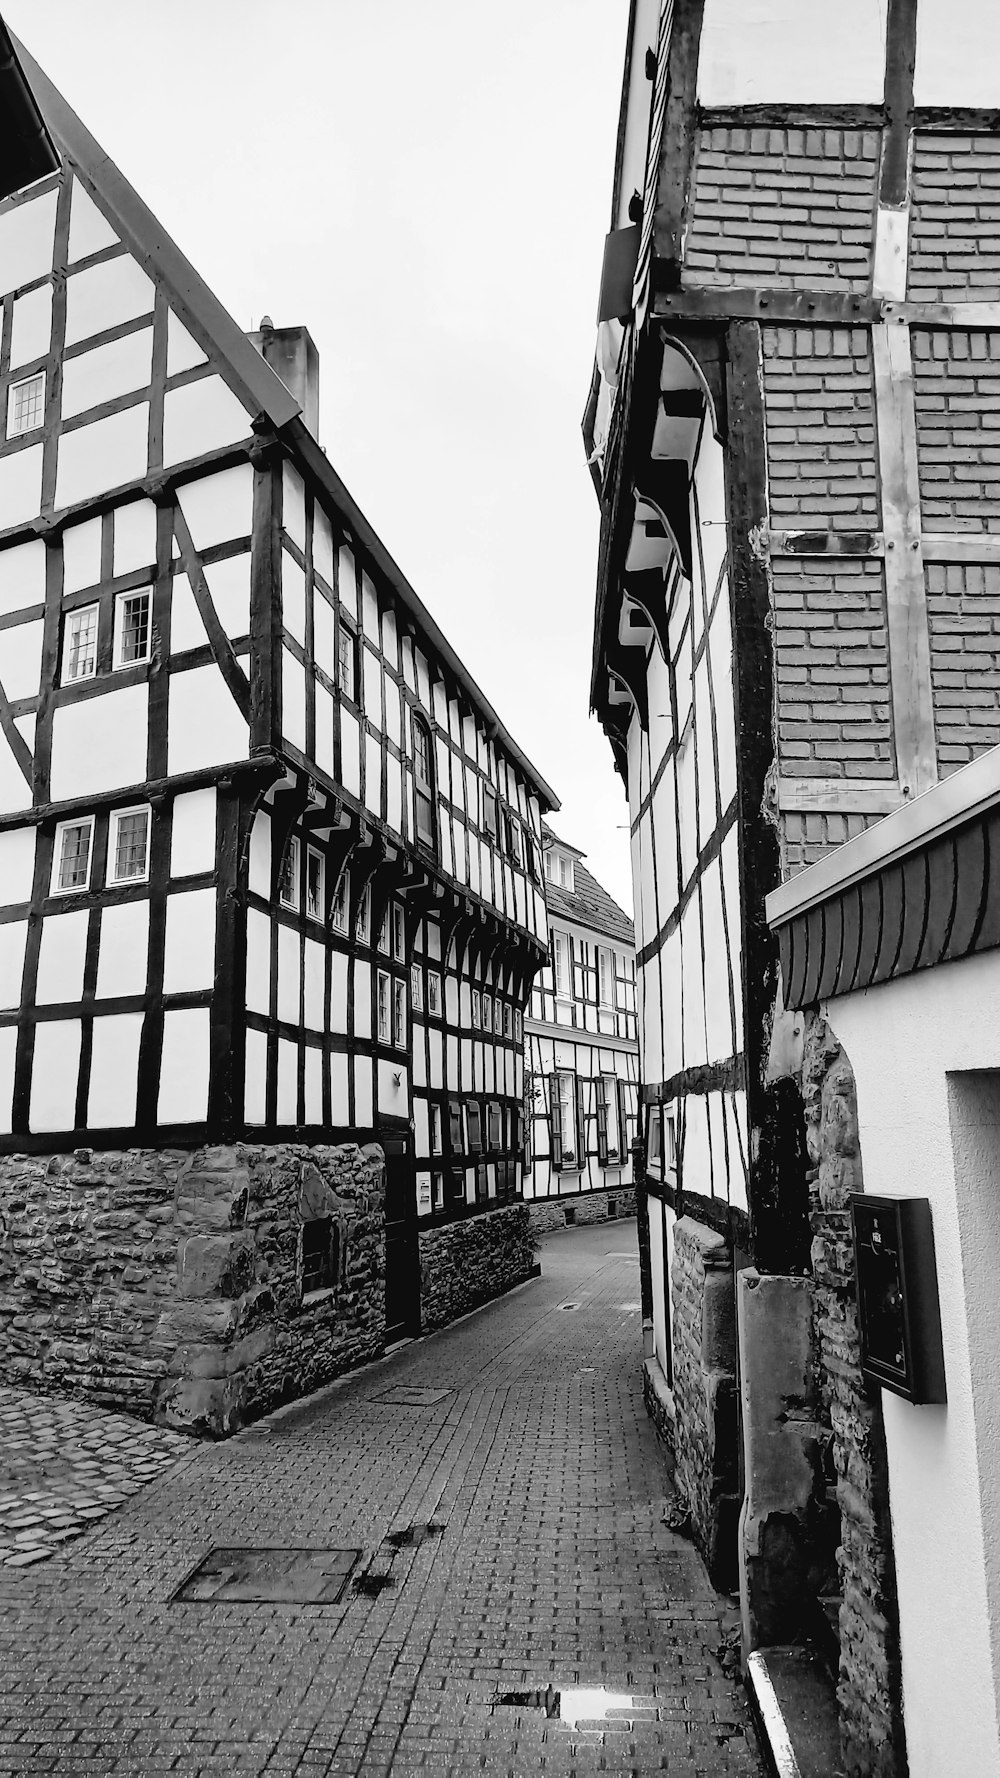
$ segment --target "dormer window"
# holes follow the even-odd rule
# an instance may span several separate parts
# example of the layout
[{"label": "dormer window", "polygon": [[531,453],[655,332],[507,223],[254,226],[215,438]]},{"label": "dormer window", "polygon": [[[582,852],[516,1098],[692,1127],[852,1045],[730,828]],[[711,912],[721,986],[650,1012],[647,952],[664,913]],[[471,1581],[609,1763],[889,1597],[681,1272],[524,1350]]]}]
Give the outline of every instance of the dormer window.
[{"label": "dormer window", "polygon": [[574,860],[554,847],[549,847],[544,854],[545,875],[547,880],[570,893],[574,893]]}]

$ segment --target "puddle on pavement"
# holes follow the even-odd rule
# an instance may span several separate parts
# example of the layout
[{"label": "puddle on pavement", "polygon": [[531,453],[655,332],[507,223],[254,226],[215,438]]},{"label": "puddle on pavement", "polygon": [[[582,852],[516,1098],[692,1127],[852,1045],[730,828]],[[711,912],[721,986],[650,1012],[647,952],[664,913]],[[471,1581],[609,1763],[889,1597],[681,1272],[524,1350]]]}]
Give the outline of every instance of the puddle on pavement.
[{"label": "puddle on pavement", "polygon": [[378,1598],[383,1592],[393,1589],[397,1584],[393,1576],[366,1574],[356,1578],[352,1583],[352,1591],[357,1596],[369,1598]]},{"label": "puddle on pavement", "polygon": [[569,1729],[600,1732],[617,1731],[628,1733],[639,1722],[653,1723],[660,1720],[660,1713],[652,1697],[613,1692],[603,1687],[568,1687],[557,1690],[550,1685],[545,1689],[498,1692],[488,1700],[489,1710],[512,1708],[537,1711],[547,1719],[558,1721]]},{"label": "puddle on pavement", "polygon": [[443,1524],[432,1521],[422,1524],[417,1524],[389,1533],[382,1541],[395,1549],[418,1547],[426,1541],[441,1536],[445,1528]]}]

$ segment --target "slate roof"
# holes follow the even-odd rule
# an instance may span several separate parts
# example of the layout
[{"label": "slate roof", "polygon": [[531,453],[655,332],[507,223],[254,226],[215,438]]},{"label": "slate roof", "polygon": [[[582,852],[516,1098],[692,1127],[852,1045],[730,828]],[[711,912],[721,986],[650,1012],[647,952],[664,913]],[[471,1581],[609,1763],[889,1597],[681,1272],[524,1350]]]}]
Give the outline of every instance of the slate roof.
[{"label": "slate roof", "polygon": [[631,946],[635,943],[634,924],[583,864],[578,853],[559,838],[547,824],[543,823],[543,834],[574,855],[574,889],[573,893],[545,879],[544,884],[546,906],[550,915],[559,915]]}]

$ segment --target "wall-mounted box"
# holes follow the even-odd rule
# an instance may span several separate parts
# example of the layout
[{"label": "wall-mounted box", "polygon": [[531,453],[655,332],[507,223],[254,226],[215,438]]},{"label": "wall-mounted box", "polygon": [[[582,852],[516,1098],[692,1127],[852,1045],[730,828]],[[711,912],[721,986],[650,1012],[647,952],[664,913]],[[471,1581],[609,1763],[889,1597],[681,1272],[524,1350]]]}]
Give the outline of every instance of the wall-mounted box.
[{"label": "wall-mounted box", "polygon": [[941,1403],[947,1400],[931,1210],[928,1199],[879,1197],[853,1193],[851,1201],[863,1374],[869,1379],[915,1403]]}]

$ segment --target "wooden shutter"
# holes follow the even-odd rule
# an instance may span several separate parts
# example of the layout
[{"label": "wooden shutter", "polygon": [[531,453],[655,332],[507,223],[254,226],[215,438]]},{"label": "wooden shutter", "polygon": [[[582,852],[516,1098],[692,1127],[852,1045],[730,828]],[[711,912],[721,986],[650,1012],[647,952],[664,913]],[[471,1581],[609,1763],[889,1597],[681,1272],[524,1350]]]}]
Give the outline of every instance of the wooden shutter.
[{"label": "wooden shutter", "polygon": [[578,1151],[577,1156],[577,1161],[581,1169],[585,1168],[587,1151],[586,1136],[586,1082],[577,1075],[575,1084],[576,1102]]},{"label": "wooden shutter", "polygon": [[627,1095],[626,1083],[622,1080],[617,1080],[616,1085],[618,1105],[619,1139],[619,1150],[623,1162],[630,1158],[630,1150],[629,1133],[626,1113]]},{"label": "wooden shutter", "polygon": [[561,1169],[563,1162],[563,1139],[560,1096],[559,1091],[559,1075],[554,1073],[549,1077],[550,1093],[550,1121],[552,1164],[554,1169]]},{"label": "wooden shutter", "polygon": [[597,1145],[598,1161],[601,1166],[607,1166],[609,1157],[608,1136],[608,1107],[607,1100],[608,1084],[601,1076],[597,1081]]}]

